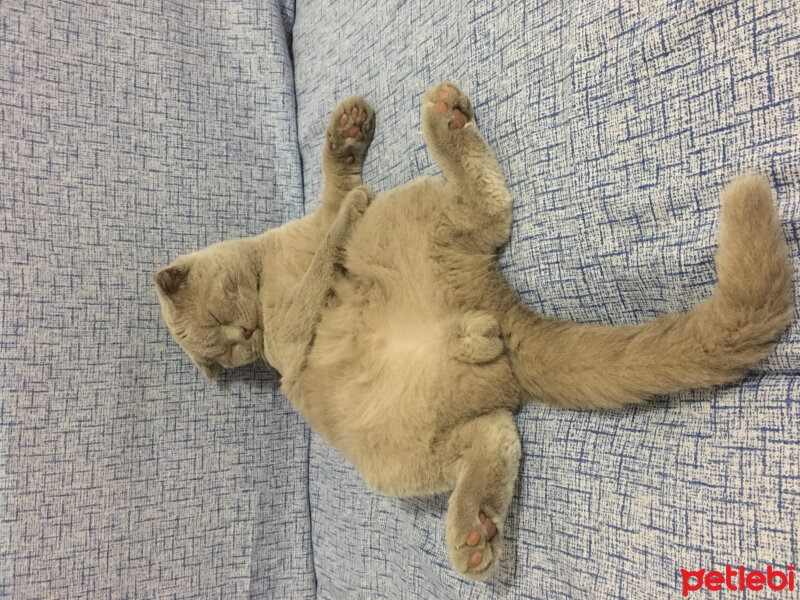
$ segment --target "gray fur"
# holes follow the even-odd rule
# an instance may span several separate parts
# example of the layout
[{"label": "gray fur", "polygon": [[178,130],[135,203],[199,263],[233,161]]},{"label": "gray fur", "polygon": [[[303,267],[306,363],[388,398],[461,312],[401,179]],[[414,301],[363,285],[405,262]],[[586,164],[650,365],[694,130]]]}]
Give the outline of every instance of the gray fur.
[{"label": "gray fur", "polygon": [[446,540],[453,566],[470,579],[483,579],[500,557],[503,525],[517,475],[521,446],[512,413],[529,399],[576,408],[615,408],[659,394],[734,381],[768,352],[791,318],[791,267],[767,180],[754,174],[739,178],[724,190],[717,262],[719,282],[712,296],[685,314],[672,314],[630,328],[578,324],[540,316],[524,306],[500,274],[496,250],[508,240],[512,218],[510,197],[499,164],[475,125],[469,101],[453,84],[445,83],[427,92],[422,107],[422,127],[430,151],[444,170],[444,179],[422,178],[373,198],[361,181],[361,167],[373,132],[374,112],[360,96],[347,99],[332,112],[323,158],[324,182],[321,206],[315,212],[255,238],[222,243],[180,258],[155,276],[164,318],[175,338],[209,378],[214,376],[217,363],[228,368],[264,358],[282,374],[282,389],[315,430],[357,466],[368,485],[380,493],[402,496],[450,492]]}]

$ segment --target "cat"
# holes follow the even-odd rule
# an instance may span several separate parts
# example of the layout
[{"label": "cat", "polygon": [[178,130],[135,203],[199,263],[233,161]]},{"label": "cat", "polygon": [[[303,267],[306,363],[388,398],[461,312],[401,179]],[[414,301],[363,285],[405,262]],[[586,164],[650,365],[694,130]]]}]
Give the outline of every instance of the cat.
[{"label": "cat", "polygon": [[219,366],[230,368],[263,358],[281,374],[281,389],[314,430],[353,463],[372,490],[397,497],[451,492],[446,519],[446,543],[453,567],[469,579],[483,580],[501,557],[503,523],[515,485],[522,448],[513,415],[522,402],[538,401],[559,407],[613,409],[673,391],[718,385],[737,379],[767,353],[792,316],[792,269],[768,182],[759,175],[745,175],[733,181],[721,194],[722,212],[716,260],[719,281],[711,296],[686,313],[665,315],[647,323],[624,327],[574,323],[538,315],[523,304],[502,276],[496,253],[509,239],[513,203],[496,158],[478,130],[468,98],[453,83],[443,83],[424,94],[421,125],[428,149],[444,171],[444,178],[421,178],[376,197],[362,182],[362,167],[374,130],[374,111],[360,95],[346,99],[333,110],[323,152],[322,204],[312,213],[254,238],[223,242],[181,257],[154,276],[163,317],[175,339],[210,380]]}]

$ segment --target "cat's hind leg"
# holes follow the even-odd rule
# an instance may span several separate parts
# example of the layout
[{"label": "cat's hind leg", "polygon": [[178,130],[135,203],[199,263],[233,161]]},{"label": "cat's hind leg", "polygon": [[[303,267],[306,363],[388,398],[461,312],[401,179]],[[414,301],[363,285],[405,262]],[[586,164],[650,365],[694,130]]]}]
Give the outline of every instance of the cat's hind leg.
[{"label": "cat's hind leg", "polygon": [[445,82],[427,92],[423,98],[422,113],[422,131],[431,154],[443,169],[445,177],[455,193],[458,200],[448,207],[448,218],[456,229],[455,239],[463,239],[485,251],[493,251],[506,242],[509,236],[512,217],[512,201],[500,166],[494,154],[477,128],[469,99],[453,83]]},{"label": "cat's hind leg", "polygon": [[445,446],[445,469],[449,472],[454,488],[449,501],[446,522],[446,541],[453,567],[470,579],[483,580],[496,564],[502,549],[502,532],[509,505],[513,495],[521,452],[519,435],[512,415],[509,411],[499,410],[463,423],[452,430]]},{"label": "cat's hind leg", "polygon": [[374,131],[374,110],[361,96],[352,96],[339,103],[332,113],[327,129],[322,161],[323,181],[321,208],[331,220],[335,217],[343,200],[351,190],[363,184],[362,169],[368,148],[372,140]]}]

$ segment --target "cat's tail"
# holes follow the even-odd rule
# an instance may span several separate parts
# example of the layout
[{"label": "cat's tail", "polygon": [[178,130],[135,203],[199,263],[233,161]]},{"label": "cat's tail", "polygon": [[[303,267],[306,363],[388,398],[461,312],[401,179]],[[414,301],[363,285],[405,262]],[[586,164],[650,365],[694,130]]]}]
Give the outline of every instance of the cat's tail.
[{"label": "cat's tail", "polygon": [[716,259],[718,283],[712,295],[686,313],[665,315],[643,324],[626,327],[579,324],[542,317],[517,302],[509,307],[502,324],[513,369],[524,390],[535,400],[554,405],[579,408],[615,408],[628,403],[640,402],[651,396],[685,389],[709,387],[737,379],[768,353],[779,335],[784,331],[792,316],[792,271],[785,242],[769,185],[763,177],[747,174],[733,181],[721,194],[722,212]]}]

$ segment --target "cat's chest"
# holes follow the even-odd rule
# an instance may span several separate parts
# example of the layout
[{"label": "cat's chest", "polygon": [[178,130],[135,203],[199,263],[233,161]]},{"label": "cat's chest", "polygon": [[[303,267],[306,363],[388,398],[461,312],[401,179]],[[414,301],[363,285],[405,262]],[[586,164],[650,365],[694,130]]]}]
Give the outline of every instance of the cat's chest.
[{"label": "cat's chest", "polygon": [[424,180],[379,197],[367,211],[348,244],[345,264],[355,298],[365,302],[411,303],[417,305],[437,305],[445,312],[483,308],[483,297],[490,293],[490,274],[495,270],[497,258],[494,254],[469,252],[448,237],[447,216],[444,207],[449,204],[441,197],[441,188]]}]

